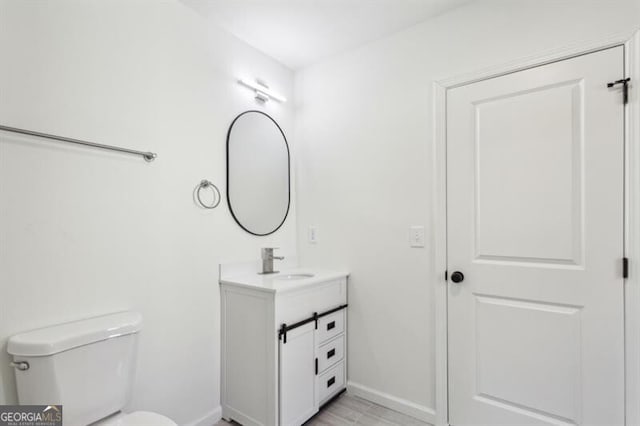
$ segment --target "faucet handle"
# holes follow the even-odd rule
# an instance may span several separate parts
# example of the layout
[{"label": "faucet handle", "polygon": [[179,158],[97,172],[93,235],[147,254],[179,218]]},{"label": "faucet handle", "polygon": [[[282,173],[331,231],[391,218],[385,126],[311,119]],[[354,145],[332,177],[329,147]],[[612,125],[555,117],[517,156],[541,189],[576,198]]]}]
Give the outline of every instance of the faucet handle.
[{"label": "faucet handle", "polygon": [[[283,256],[274,256],[272,251],[271,257],[272,259],[277,260],[283,260],[286,258]],[[272,249],[275,249],[273,250],[280,249],[276,247]]]}]

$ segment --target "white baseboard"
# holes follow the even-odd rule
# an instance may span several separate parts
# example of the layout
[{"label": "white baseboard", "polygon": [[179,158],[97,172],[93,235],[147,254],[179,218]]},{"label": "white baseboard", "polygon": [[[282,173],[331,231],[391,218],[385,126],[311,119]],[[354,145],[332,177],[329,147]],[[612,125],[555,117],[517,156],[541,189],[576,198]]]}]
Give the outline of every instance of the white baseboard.
[{"label": "white baseboard", "polygon": [[365,386],[349,381],[347,384],[347,391],[353,395],[370,401],[377,404],[418,419],[431,424],[436,424],[436,415],[435,410],[429,407],[423,406]]},{"label": "white baseboard", "polygon": [[222,408],[223,407],[219,406],[214,409],[200,418],[188,423],[187,423],[182,426],[212,426],[216,424],[222,417]]}]

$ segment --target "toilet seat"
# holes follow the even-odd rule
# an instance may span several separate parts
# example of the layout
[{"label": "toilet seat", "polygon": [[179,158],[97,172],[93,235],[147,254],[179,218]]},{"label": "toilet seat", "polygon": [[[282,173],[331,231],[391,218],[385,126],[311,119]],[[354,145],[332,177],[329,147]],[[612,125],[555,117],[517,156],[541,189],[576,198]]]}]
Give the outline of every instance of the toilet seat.
[{"label": "toilet seat", "polygon": [[175,422],[168,418],[157,413],[140,411],[129,413],[120,413],[93,424],[91,426],[178,426]]}]

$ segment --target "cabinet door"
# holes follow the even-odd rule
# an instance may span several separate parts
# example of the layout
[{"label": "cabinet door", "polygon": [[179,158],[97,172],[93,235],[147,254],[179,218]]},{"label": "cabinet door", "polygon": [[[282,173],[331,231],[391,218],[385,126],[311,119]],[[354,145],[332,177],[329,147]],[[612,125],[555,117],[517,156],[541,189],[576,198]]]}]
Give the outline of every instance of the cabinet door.
[{"label": "cabinet door", "polygon": [[319,410],[315,394],[315,324],[311,322],[286,333],[286,343],[280,339],[279,371],[280,375],[280,426],[299,426],[312,416]]}]

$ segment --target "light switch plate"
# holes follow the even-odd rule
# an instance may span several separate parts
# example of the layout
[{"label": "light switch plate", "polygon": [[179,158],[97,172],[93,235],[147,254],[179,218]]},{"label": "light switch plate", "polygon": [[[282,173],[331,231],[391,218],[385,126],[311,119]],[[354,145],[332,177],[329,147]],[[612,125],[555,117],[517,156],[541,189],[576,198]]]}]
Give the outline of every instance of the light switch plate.
[{"label": "light switch plate", "polygon": [[425,247],[425,226],[411,226],[410,228],[409,237],[410,247],[414,247],[418,248]]},{"label": "light switch plate", "polygon": [[310,225],[308,229],[308,242],[312,244],[316,244],[318,241],[318,227],[314,225]]}]

